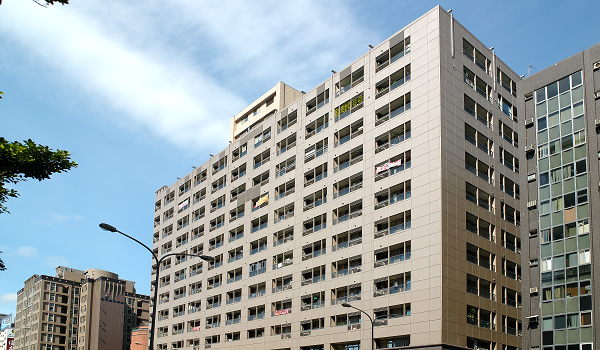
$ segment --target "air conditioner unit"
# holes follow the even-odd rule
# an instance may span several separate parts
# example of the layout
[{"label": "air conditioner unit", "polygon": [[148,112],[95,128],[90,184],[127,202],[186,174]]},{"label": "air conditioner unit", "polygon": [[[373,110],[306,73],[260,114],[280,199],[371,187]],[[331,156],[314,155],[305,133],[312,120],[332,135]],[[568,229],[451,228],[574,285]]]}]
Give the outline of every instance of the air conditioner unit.
[{"label": "air conditioner unit", "polygon": [[537,200],[535,200],[527,202],[527,208],[530,209],[535,208],[537,204]]},{"label": "air conditioner unit", "polygon": [[535,181],[536,177],[536,173],[532,173],[534,174],[531,174],[527,176],[527,180],[528,182]]},{"label": "air conditioner unit", "polygon": [[595,99],[599,99],[600,97],[600,90],[598,91],[597,91],[594,93]]},{"label": "air conditioner unit", "polygon": [[595,70],[600,69],[600,61],[593,64],[593,69]]},{"label": "air conditioner unit", "polygon": [[535,146],[532,144],[530,145],[525,147],[525,152],[527,152],[525,153],[530,152],[535,150]]},{"label": "air conditioner unit", "polygon": [[534,287],[530,288],[529,292],[531,293],[529,294],[537,294],[538,292],[538,287]]},{"label": "air conditioner unit", "polygon": [[595,125],[598,126],[600,125],[600,119],[596,119],[595,121]]},{"label": "air conditioner unit", "polygon": [[533,92],[528,92],[530,93],[526,93],[524,96],[526,100],[528,100],[532,98],[533,98]]},{"label": "air conditioner unit", "polygon": [[530,118],[525,120],[525,124],[526,126],[531,125],[535,124],[534,123],[534,118]]}]

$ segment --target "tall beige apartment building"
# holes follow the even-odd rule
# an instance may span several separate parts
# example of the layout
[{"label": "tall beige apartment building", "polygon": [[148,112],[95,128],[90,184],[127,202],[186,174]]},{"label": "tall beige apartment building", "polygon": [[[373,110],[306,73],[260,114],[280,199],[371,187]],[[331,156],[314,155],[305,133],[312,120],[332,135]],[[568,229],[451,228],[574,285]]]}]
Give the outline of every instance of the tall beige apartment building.
[{"label": "tall beige apartment building", "polygon": [[365,54],[292,102],[284,98],[279,110],[251,119],[256,111],[265,111],[272,96],[281,96],[282,83],[232,119],[231,145],[173,184],[156,190],[155,209],[154,250],[159,256],[167,253],[208,254],[216,259],[209,263],[190,257],[172,257],[153,269],[160,273],[158,300],[154,300],[157,317],[156,349],[192,349],[355,350],[371,348],[371,323],[361,312],[341,305],[346,302],[374,317],[374,336],[377,348],[403,347],[448,349],[459,348],[509,350],[521,347],[519,203],[517,136],[516,82],[521,78],[441,7],[436,7],[376,46],[365,46]]},{"label": "tall beige apartment building", "polygon": [[149,297],[135,293],[134,282],[120,279],[116,273],[94,269],[84,271],[60,266],[56,270],[56,276],[34,275],[26,280],[24,288],[17,292],[17,311],[15,321],[15,331],[14,350],[130,350],[131,331],[140,325],[149,323]]}]

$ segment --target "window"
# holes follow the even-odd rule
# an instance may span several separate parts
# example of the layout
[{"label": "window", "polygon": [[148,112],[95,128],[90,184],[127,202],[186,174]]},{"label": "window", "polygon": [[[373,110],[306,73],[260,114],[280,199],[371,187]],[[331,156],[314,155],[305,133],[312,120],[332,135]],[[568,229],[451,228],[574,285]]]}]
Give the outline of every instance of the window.
[{"label": "window", "polygon": [[203,188],[203,189],[196,192],[193,196],[193,202],[194,204],[199,202],[205,198],[206,196],[206,188]]},{"label": "window", "polygon": [[467,243],[466,258],[468,262],[478,265],[486,269],[490,270],[495,271],[495,265],[496,255],[478,247],[474,245]]},{"label": "window", "polygon": [[325,293],[326,292],[323,291],[305,295],[301,297],[301,311],[305,311],[307,310],[321,308],[325,306]]},{"label": "window", "polygon": [[335,158],[333,163],[334,165],[334,174],[362,161],[363,159],[363,146],[361,145]]},{"label": "window", "polygon": [[[210,227],[209,231],[211,232],[223,226],[224,224],[224,213],[216,218],[210,221]],[[210,248],[209,249],[210,251]]]},{"label": "window", "polygon": [[278,156],[284,153],[288,150],[293,148],[296,144],[296,132],[288,137],[277,143],[276,147],[277,155]]},{"label": "window", "polygon": [[407,260],[411,259],[411,241],[400,243],[387,247],[375,250],[374,255],[374,268],[376,268],[390,264]]},{"label": "window", "polygon": [[250,255],[253,255],[259,252],[266,250],[267,246],[267,237],[263,237],[261,238],[251,242],[250,245]]},{"label": "window", "polygon": [[493,121],[492,114],[489,109],[484,107],[477,103],[475,101],[465,94],[464,95],[464,109],[467,113],[486,126],[491,129],[493,129]]},{"label": "window", "polygon": [[294,216],[294,203],[290,203],[274,211],[274,224],[276,224],[281,221],[291,218]]},{"label": "window", "polygon": [[354,245],[361,244],[362,242],[362,229],[363,228],[359,227],[354,229],[334,235],[332,238],[332,252],[341,249],[347,248]]},{"label": "window", "polygon": [[189,180],[183,184],[179,186],[179,196],[180,196],[189,191],[191,187],[191,180]]},{"label": "window", "polygon": [[393,215],[387,218],[375,221],[375,233],[374,237],[375,239],[399,232],[405,229],[411,229],[411,211],[409,210],[404,212]]},{"label": "window", "polygon": [[305,236],[321,230],[322,229],[326,228],[326,221],[327,219],[326,214],[319,215],[311,219],[304,221],[303,226],[303,236]]},{"label": "window", "polygon": [[303,261],[316,257],[326,254],[326,241],[327,240],[323,239],[303,246],[302,249],[302,261]]},{"label": "window", "polygon": [[409,121],[395,128],[380,135],[375,138],[375,154],[376,154],[392,146],[394,146],[410,138],[411,136],[411,122]]},{"label": "window", "polygon": [[293,179],[275,188],[275,199],[276,201],[290,195],[295,192],[295,179]]},{"label": "window", "polygon": [[327,189],[326,187],[314,193],[307,196],[303,198],[304,202],[303,211],[306,211],[319,206],[322,204],[327,202]]},{"label": "window", "polygon": [[230,211],[230,217],[229,222],[232,222],[238,219],[243,217],[245,213],[245,205],[243,204]]},{"label": "window", "polygon": [[198,174],[194,176],[194,186],[198,185],[207,179],[207,170],[202,170],[204,171],[199,171],[199,173]]},{"label": "window", "polygon": [[216,161],[218,162],[213,163],[213,171],[212,173],[213,175],[222,170],[227,166],[227,156],[226,156]]},{"label": "window", "polygon": [[246,191],[246,184],[241,184],[243,185],[239,186],[230,192],[230,202],[232,202],[238,199],[238,197]]},{"label": "window", "polygon": [[214,193],[219,190],[223,188],[226,184],[226,175],[225,175],[220,178],[212,183],[212,188],[211,193]]},{"label": "window", "polygon": [[279,269],[293,264],[293,252],[294,251],[290,250],[289,251],[275,255],[273,257],[273,270]]},{"label": "window", "polygon": [[376,91],[375,100],[398,87],[402,85],[406,82],[410,81],[411,76],[411,72],[410,63],[404,67],[396,71],[389,76],[379,81],[376,85]]},{"label": "window", "polygon": [[231,182],[233,182],[242,177],[246,174],[247,167],[246,164],[248,163],[243,163],[243,164],[236,168],[231,172]]},{"label": "window", "polygon": [[344,128],[334,133],[334,147],[338,147],[363,133],[363,117]]},{"label": "window", "polygon": [[305,173],[304,176],[304,187],[306,187],[327,177],[327,162],[326,162]]},{"label": "window", "polygon": [[374,209],[377,210],[387,206],[392,205],[401,201],[411,198],[411,180],[407,180],[407,181],[397,184],[387,189],[375,193],[374,198]]},{"label": "window", "polygon": [[360,255],[349,257],[349,258],[342,259],[332,263],[331,269],[332,273],[331,278],[335,278],[350,275],[348,274],[358,273],[362,271],[362,256]]},{"label": "window", "polygon": [[348,193],[353,192],[357,190],[362,189],[363,185],[363,176],[362,171],[338,182],[333,185],[333,191],[334,189],[333,198],[335,199]]},{"label": "window", "polygon": [[276,293],[281,291],[288,290],[292,289],[292,274],[277,278],[276,278],[272,280],[272,293]]},{"label": "window", "polygon": [[363,107],[364,96],[363,92],[362,92],[349,100],[335,108],[334,111],[335,122],[337,122]]},{"label": "window", "polygon": [[381,162],[375,165],[375,181],[378,181],[402,171],[411,167],[411,150],[408,150],[389,159],[389,160]]},{"label": "window", "polygon": [[471,184],[467,181],[465,184],[466,199],[471,202],[485,210],[495,214],[495,208],[494,204],[495,200],[493,196]]},{"label": "window", "polygon": [[486,299],[495,300],[495,295],[496,283],[491,282],[477,276],[472,275],[468,274],[467,275],[466,291],[471,294],[477,295],[481,297]]},{"label": "window", "polygon": [[266,150],[260,154],[254,157],[253,162],[253,169],[256,169],[270,160],[270,150],[268,149]]},{"label": "window", "polygon": [[232,151],[232,162],[234,162],[240,158],[247,154],[247,143],[245,143],[236,148]]},{"label": "window", "polygon": [[304,286],[310,284],[317,283],[323,281],[325,281],[325,265],[321,265],[321,266],[316,267],[302,271],[301,275],[302,279],[301,282],[301,286]]},{"label": "window", "polygon": [[249,277],[251,277],[262,274],[266,272],[266,259],[264,259],[257,262],[249,264]]},{"label": "window", "polygon": [[293,111],[288,115],[283,115],[283,113],[282,112],[282,117],[278,122],[278,133],[279,133],[285,130],[289,127],[293,125],[297,122],[297,111]]},{"label": "window", "polygon": [[494,169],[488,166],[487,164],[473,156],[467,152],[465,152],[465,169],[487,182],[494,185]]},{"label": "window", "polygon": [[251,233],[254,233],[267,227],[268,225],[268,214],[261,217],[251,221]]},{"label": "window", "polygon": [[293,227],[289,227],[289,228],[284,229],[274,233],[273,246],[276,246],[292,241],[294,236],[294,231]]},{"label": "window", "polygon": [[465,140],[482,151],[486,154],[493,156],[493,150],[494,146],[493,141],[488,138],[474,128],[469,125],[470,124],[464,123],[465,131]]},{"label": "window", "polygon": [[472,45],[465,39],[463,39],[463,52],[466,57],[473,62],[487,74],[491,76],[491,60],[490,60]]},{"label": "window", "polygon": [[374,280],[374,297],[378,297],[382,296],[411,290],[411,272],[406,272],[386,277],[380,278]]},{"label": "window", "polygon": [[309,122],[306,127],[305,138],[305,140],[320,132],[329,126],[329,117],[327,112],[326,114],[322,116],[313,122]]},{"label": "window", "polygon": [[236,269],[228,271],[227,276],[227,283],[233,283],[241,280],[242,278],[242,274],[243,272],[241,267]]},{"label": "window", "polygon": [[378,126],[387,121],[397,116],[411,108],[411,92],[409,92],[404,95],[387,104],[380,108],[375,111],[375,126]]},{"label": "window", "polygon": [[328,138],[324,138],[324,139],[305,149],[305,163],[309,161],[319,157],[328,151]]},{"label": "window", "polygon": [[332,225],[335,225],[339,223],[347,221],[362,215],[362,199],[340,207],[332,211]]}]

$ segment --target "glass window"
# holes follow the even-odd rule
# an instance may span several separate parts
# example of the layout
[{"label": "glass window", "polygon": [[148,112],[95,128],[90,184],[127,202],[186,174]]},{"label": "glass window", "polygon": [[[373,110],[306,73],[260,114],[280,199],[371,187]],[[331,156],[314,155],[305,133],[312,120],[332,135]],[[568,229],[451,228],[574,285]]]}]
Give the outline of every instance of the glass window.
[{"label": "glass window", "polygon": [[571,75],[572,82],[572,86],[574,87],[579,85],[582,84],[582,78],[581,71],[580,71]]},{"label": "glass window", "polygon": [[541,89],[536,90],[536,102],[538,103],[545,100],[546,99],[545,88],[541,88]]},{"label": "glass window", "polygon": [[559,93],[561,93],[561,94],[566,91],[570,90],[570,81],[569,77],[565,77],[558,82],[559,88]]},{"label": "glass window", "polygon": [[558,95],[558,83],[556,82],[547,86],[548,97],[549,99],[557,95]]}]

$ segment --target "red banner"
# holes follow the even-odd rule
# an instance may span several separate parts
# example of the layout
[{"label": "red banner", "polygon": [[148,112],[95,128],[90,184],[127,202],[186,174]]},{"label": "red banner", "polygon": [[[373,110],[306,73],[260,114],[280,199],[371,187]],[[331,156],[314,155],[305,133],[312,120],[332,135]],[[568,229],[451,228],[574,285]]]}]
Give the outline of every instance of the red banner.
[{"label": "red banner", "polygon": [[289,314],[290,309],[285,309],[281,310],[276,310],[274,313],[275,316]]},{"label": "red banner", "polygon": [[376,174],[378,174],[383,171],[387,170],[394,167],[402,165],[402,159],[399,159],[399,160],[392,162],[385,163],[384,165],[377,167],[376,168]]},{"label": "red banner", "polygon": [[193,326],[192,331],[198,331],[202,328],[198,326],[194,327]]},{"label": "red banner", "polygon": [[14,338],[7,338],[7,346],[6,350],[12,350],[13,348]]}]

